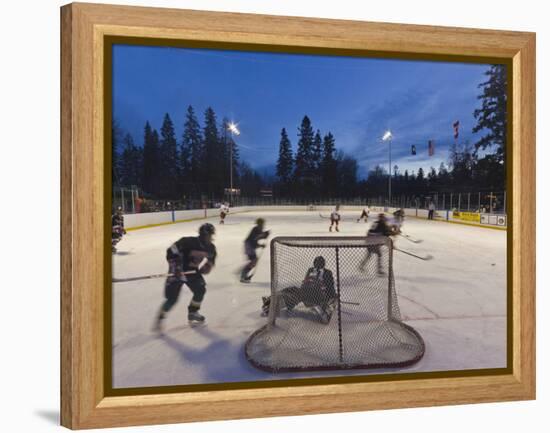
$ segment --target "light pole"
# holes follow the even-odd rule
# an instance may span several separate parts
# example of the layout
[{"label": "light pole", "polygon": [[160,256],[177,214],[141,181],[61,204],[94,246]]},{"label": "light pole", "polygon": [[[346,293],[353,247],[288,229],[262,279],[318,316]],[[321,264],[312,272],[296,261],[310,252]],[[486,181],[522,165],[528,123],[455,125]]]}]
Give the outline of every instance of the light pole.
[{"label": "light pole", "polygon": [[382,138],[383,141],[389,141],[389,156],[388,175],[389,173],[388,182],[388,207],[392,206],[391,205],[391,145],[393,136],[390,130],[387,130],[384,134]]},{"label": "light pole", "polygon": [[227,128],[230,132],[232,136],[232,141],[229,147],[230,153],[229,151],[230,159],[230,204],[233,205],[233,199],[232,201],[233,191],[233,135],[237,135],[236,136],[240,135],[240,132],[235,123],[231,122],[227,125]]}]

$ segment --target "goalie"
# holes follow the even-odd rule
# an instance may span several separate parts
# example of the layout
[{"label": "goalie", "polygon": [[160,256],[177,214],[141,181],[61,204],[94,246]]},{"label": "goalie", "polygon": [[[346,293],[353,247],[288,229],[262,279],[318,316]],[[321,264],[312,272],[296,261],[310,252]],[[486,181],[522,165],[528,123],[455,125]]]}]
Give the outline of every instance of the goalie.
[{"label": "goalie", "polygon": [[[329,324],[333,312],[336,305],[337,297],[334,286],[334,278],[332,272],[325,268],[326,262],[323,256],[317,256],[314,260],[313,267],[309,268],[303,281],[300,287],[293,286],[284,289],[278,294],[281,308],[286,308],[287,312],[291,312],[298,304],[302,303],[307,307],[313,310],[323,324]],[[262,313],[263,317],[268,315],[271,302],[271,297],[263,297]]]}]

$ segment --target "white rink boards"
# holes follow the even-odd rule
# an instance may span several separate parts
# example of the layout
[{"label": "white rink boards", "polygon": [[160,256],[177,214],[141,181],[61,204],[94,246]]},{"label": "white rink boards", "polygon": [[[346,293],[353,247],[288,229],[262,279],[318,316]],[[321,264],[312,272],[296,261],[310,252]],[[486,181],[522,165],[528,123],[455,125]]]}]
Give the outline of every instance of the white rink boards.
[{"label": "white rink boards", "polygon": [[[318,211],[251,211],[227,216],[225,225],[219,225],[217,218],[212,218],[130,231],[117,246],[118,252],[113,258],[113,277],[124,278],[166,272],[165,250],[176,240],[183,236],[196,236],[198,227],[206,221],[216,224],[215,244],[218,251],[217,267],[206,277],[207,291],[201,311],[207,317],[207,326],[190,328],[187,322],[187,307],[192,293],[184,286],[180,299],[167,318],[165,335],[160,337],[151,332],[154,319],[163,300],[163,278],[113,284],[113,386],[117,388],[252,381],[340,375],[443,371],[488,368],[506,367],[506,231],[407,217],[402,231],[422,240],[418,245],[400,236],[396,239],[398,247],[421,255],[432,254],[433,260],[425,261],[394,251],[394,271],[399,305],[404,322],[414,327],[422,336],[426,344],[426,353],[419,363],[403,369],[271,374],[257,370],[245,359],[243,346],[248,336],[266,322],[266,318],[260,316],[261,297],[270,293],[270,271],[269,248],[265,249],[252,283],[247,285],[239,283],[236,272],[244,263],[243,241],[258,217],[264,218],[272,236],[330,236],[328,220],[320,218]],[[372,221],[356,223],[359,213],[343,209],[339,236],[364,235]]]}]

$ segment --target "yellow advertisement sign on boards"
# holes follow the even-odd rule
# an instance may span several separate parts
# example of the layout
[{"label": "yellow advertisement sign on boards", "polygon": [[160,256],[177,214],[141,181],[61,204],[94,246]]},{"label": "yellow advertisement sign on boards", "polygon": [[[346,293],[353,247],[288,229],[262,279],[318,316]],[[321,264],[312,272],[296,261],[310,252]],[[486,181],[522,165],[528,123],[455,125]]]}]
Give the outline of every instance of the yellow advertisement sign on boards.
[{"label": "yellow advertisement sign on boards", "polygon": [[457,218],[464,221],[478,222],[479,224],[480,220],[480,214],[476,212],[458,212],[454,211],[453,214],[453,218]]}]

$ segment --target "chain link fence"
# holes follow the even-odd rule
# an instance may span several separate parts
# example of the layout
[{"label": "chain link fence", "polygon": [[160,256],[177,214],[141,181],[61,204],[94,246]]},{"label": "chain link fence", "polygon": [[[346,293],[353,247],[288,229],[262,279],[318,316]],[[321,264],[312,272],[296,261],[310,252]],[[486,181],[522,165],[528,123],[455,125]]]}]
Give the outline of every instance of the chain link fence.
[{"label": "chain link fence", "polygon": [[338,204],[342,206],[359,206],[400,207],[412,209],[428,209],[432,202],[437,210],[451,210],[463,212],[474,212],[496,214],[506,214],[507,196],[505,191],[452,192],[403,195],[394,195],[389,201],[387,196],[370,197],[342,198],[334,197],[322,199],[292,198],[282,198],[269,195],[252,197],[237,195],[210,196],[205,194],[202,198],[166,200],[156,199],[140,192],[137,187],[114,187],[113,192],[113,211],[120,206],[125,214],[134,213],[159,212],[173,210],[189,210],[219,207],[221,203],[229,203],[231,207],[258,206],[334,206]]}]

